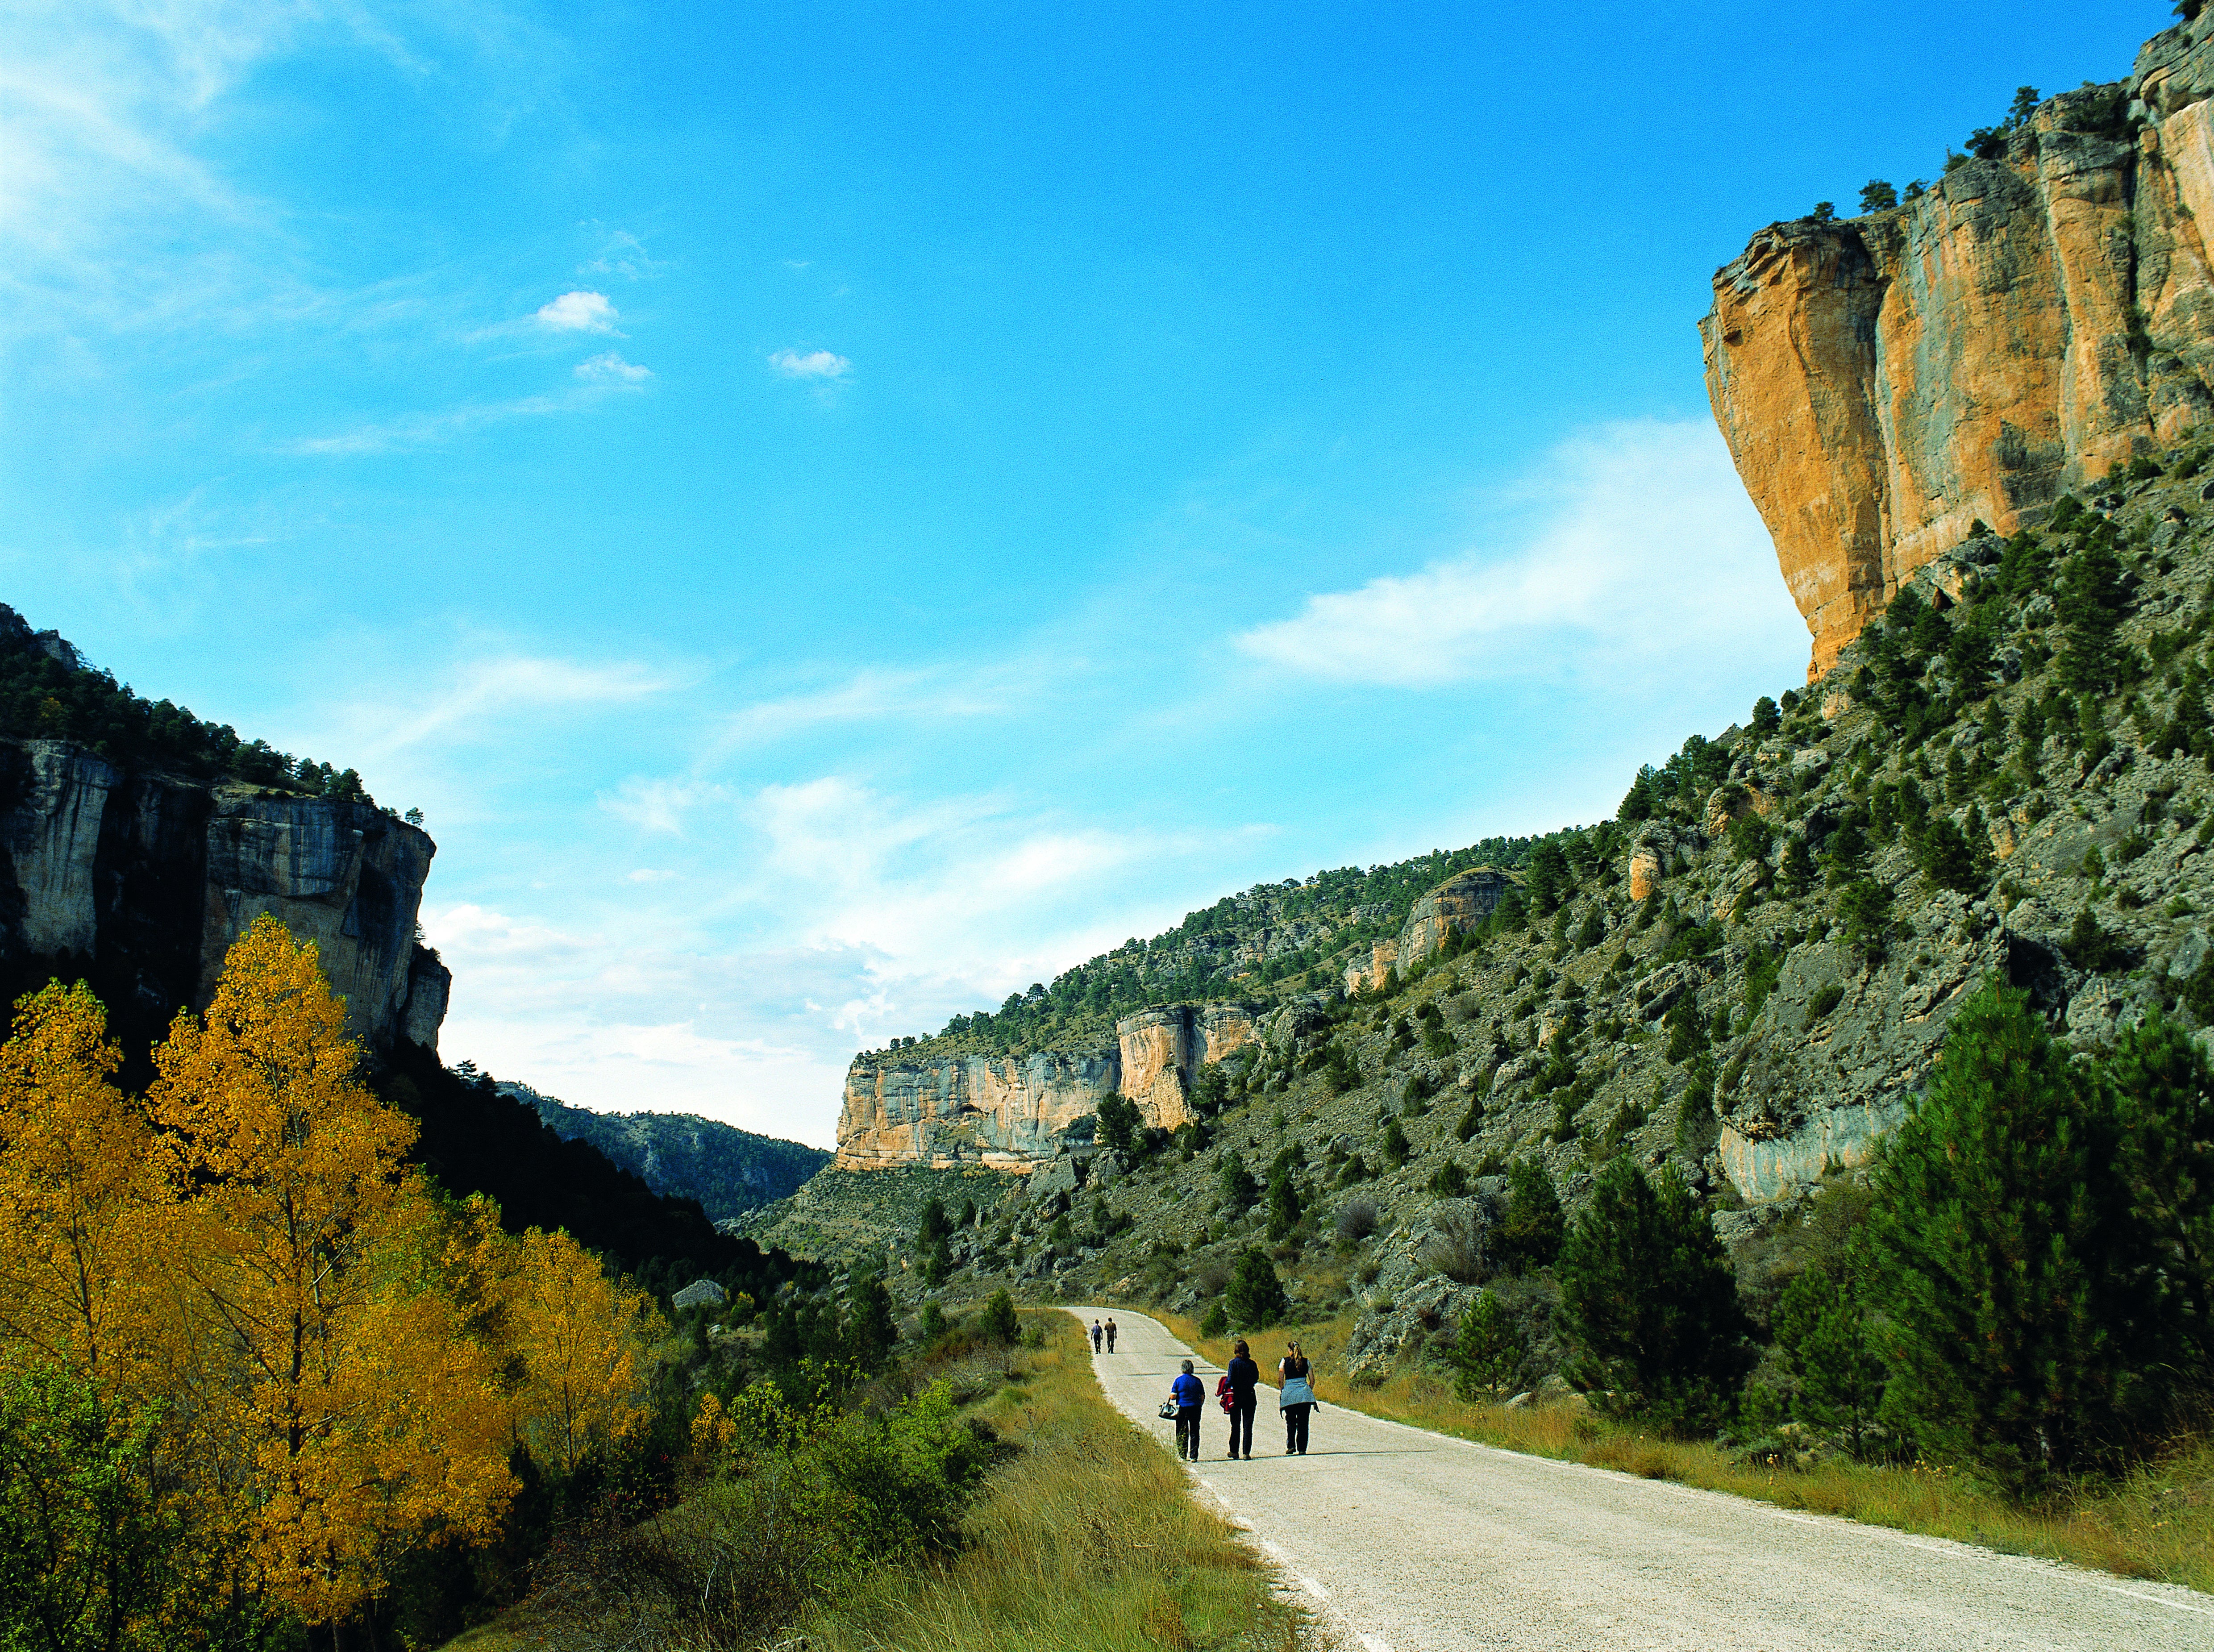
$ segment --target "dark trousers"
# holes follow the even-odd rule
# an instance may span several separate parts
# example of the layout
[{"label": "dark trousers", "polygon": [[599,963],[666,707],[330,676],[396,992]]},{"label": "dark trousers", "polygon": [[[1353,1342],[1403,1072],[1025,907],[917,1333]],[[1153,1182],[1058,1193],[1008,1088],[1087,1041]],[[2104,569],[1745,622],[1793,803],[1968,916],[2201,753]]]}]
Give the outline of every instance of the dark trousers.
[{"label": "dark trousers", "polygon": [[1176,1419],[1177,1452],[1178,1457],[1197,1461],[1199,1454],[1201,1406],[1179,1406]]},{"label": "dark trousers", "polygon": [[1252,1430],[1256,1403],[1251,1397],[1235,1401],[1229,1414],[1230,1428],[1228,1454],[1232,1458],[1251,1455]]},{"label": "dark trousers", "polygon": [[1105,1348],[1107,1351],[1110,1352],[1114,1351],[1115,1343],[1115,1334],[1112,1331],[1106,1334]]},{"label": "dark trousers", "polygon": [[1287,1429],[1287,1453],[1305,1454],[1307,1447],[1311,1404],[1295,1404],[1282,1407],[1282,1416]]}]

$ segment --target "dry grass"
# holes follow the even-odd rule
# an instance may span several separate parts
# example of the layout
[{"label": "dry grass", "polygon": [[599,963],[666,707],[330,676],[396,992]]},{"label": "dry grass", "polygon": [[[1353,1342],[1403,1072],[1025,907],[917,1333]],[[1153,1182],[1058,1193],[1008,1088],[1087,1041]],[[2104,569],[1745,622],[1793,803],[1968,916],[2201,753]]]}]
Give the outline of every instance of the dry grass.
[{"label": "dry grass", "polygon": [[[1654,1438],[1589,1414],[1579,1404],[1515,1410],[1461,1399],[1434,1374],[1400,1371],[1380,1386],[1355,1388],[1343,1379],[1342,1355],[1354,1322],[1344,1317],[1312,1325],[1280,1327],[1255,1340],[1254,1355],[1269,1372],[1288,1337],[1300,1340],[1314,1365],[1314,1386],[1325,1403],[1506,1448],[1763,1500],[1795,1508],[2214,1592],[2214,1435],[2186,1435],[2121,1484],[2090,1484],[2046,1507],[2022,1508],[1969,1484],[1951,1471],[1924,1466],[1883,1467],[1829,1459],[1801,1470],[1749,1465],[1709,1444]],[[1219,1365],[1228,1359],[1232,1339],[1202,1337],[1193,1319],[1154,1310],[1148,1312]]]},{"label": "dry grass", "polygon": [[[768,1645],[827,1652],[1024,1652],[1044,1646],[1084,1652],[1153,1652],[1165,1648],[1221,1652],[1296,1652],[1308,1639],[1307,1620],[1272,1593],[1269,1575],[1225,1522],[1192,1501],[1177,1464],[1109,1405],[1092,1375],[1088,1344],[1067,1314],[1047,1311],[1022,1316],[1046,1333],[1045,1349],[1021,1353],[1018,1380],[976,1408],[1020,1453],[993,1473],[963,1527],[968,1546],[952,1561],[935,1567],[886,1567],[864,1575]],[[446,1652],[514,1652],[545,1643],[527,1606],[450,1643]],[[679,1642],[640,1643],[653,1652],[680,1652]]]},{"label": "dry grass", "polygon": [[971,1545],[955,1562],[933,1574],[884,1572],[802,1626],[810,1652],[945,1652],[1051,1646],[1093,1652],[1149,1652],[1158,1648],[1288,1649],[1300,1645],[1306,1629],[1297,1612],[1277,1600],[1255,1557],[1222,1520],[1192,1502],[1176,1462],[1112,1409],[1098,1387],[1080,1329],[1066,1313],[1025,1314],[1049,1338],[1019,1389],[1006,1391],[982,1409],[994,1426],[1024,1451],[995,1475],[967,1526]]}]

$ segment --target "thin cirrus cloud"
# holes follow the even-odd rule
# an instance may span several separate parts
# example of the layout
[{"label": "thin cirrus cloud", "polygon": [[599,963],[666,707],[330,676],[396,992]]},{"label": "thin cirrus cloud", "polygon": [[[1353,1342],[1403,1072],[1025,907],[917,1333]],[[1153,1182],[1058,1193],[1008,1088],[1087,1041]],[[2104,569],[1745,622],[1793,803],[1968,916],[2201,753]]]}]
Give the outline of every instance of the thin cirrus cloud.
[{"label": "thin cirrus cloud", "polygon": [[1688,649],[1772,645],[1790,633],[1796,617],[1777,576],[1772,544],[1709,423],[1651,420],[1605,425],[1557,446],[1510,496],[1529,516],[1506,544],[1441,560],[1412,573],[1381,576],[1354,589],[1310,596],[1300,613],[1244,631],[1232,642],[1247,658],[1298,676],[1330,682],[1425,689],[1478,681],[1587,673],[1647,660],[1683,660]]},{"label": "thin cirrus cloud", "polygon": [[851,360],[823,348],[804,353],[786,348],[770,354],[767,359],[773,370],[784,377],[825,382],[844,380],[851,371]]},{"label": "thin cirrus cloud", "polygon": [[556,333],[615,333],[619,315],[614,303],[604,295],[596,291],[579,290],[564,293],[538,309],[534,318],[540,326]]},{"label": "thin cirrus cloud", "polygon": [[618,352],[608,352],[594,356],[573,368],[573,376],[587,384],[618,388],[639,386],[654,376],[649,368],[626,361]]}]

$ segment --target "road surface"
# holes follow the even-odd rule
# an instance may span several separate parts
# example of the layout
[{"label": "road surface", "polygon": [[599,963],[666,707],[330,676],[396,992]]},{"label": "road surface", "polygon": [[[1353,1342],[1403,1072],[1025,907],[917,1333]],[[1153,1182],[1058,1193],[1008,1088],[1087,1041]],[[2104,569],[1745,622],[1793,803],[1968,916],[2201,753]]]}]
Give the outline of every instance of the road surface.
[{"label": "road surface", "polygon": [[[1314,1414],[1308,1455],[1285,1458],[1272,1389],[1262,1391],[1253,1460],[1226,1461],[1226,1419],[1209,1398],[1199,1480],[1312,1600],[1342,1639],[1375,1652],[1482,1648],[1830,1652],[1833,1649],[1982,1652],[1986,1649],[2082,1649],[2083,1652],[2214,1652],[2214,1599],[2190,1591],[1781,1508],[1758,1502],[1489,1447],[1324,1404]],[[1117,1352],[1095,1355],[1095,1370],[1110,1400],[1172,1451],[1173,1425],[1155,1415],[1183,1357],[1192,1357],[1211,1397],[1217,1373],[1154,1320],[1126,1310],[1076,1306],[1079,1320],[1117,1319]],[[1281,1351],[1263,1348],[1265,1373]]]}]

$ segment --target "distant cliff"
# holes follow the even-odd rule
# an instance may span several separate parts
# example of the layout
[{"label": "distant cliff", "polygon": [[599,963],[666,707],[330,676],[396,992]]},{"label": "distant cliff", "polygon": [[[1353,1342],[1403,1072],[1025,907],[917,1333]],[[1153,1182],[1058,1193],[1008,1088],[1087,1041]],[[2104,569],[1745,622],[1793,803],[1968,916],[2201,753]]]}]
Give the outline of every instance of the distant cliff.
[{"label": "distant cliff", "polygon": [[588,1143],[619,1168],[638,1177],[655,1193],[696,1201],[711,1221],[724,1222],[793,1193],[833,1158],[829,1152],[788,1140],[762,1136],[710,1119],[687,1114],[607,1114],[570,1105],[519,1083],[499,1083],[499,1092],[530,1105],[543,1123],[565,1140]]},{"label": "distant cliff", "polygon": [[1113,1043],[1002,1056],[865,1052],[850,1067],[838,1131],[838,1167],[849,1170],[910,1165],[1027,1169],[1054,1153],[1069,1125],[1095,1112],[1100,1097],[1118,1091],[1137,1104],[1146,1124],[1172,1129],[1190,1117],[1186,1100],[1201,1070],[1255,1039],[1254,1012],[1241,1004],[1174,1005],[1141,1012],[1116,1022]]},{"label": "distant cliff", "polygon": [[1811,681],[1913,572],[1966,538],[1978,519],[2003,535],[2040,523],[2051,503],[2207,419],[2214,401],[2214,273],[2201,224],[2214,220],[2214,11],[2149,41],[2127,81],[2055,96],[2004,139],[2003,154],[1958,164],[1925,193],[1895,208],[1852,220],[1771,224],[1714,278],[1714,308],[1701,324],[1710,402],[1744,481],[1773,535],[1784,576],[1813,636]]}]

